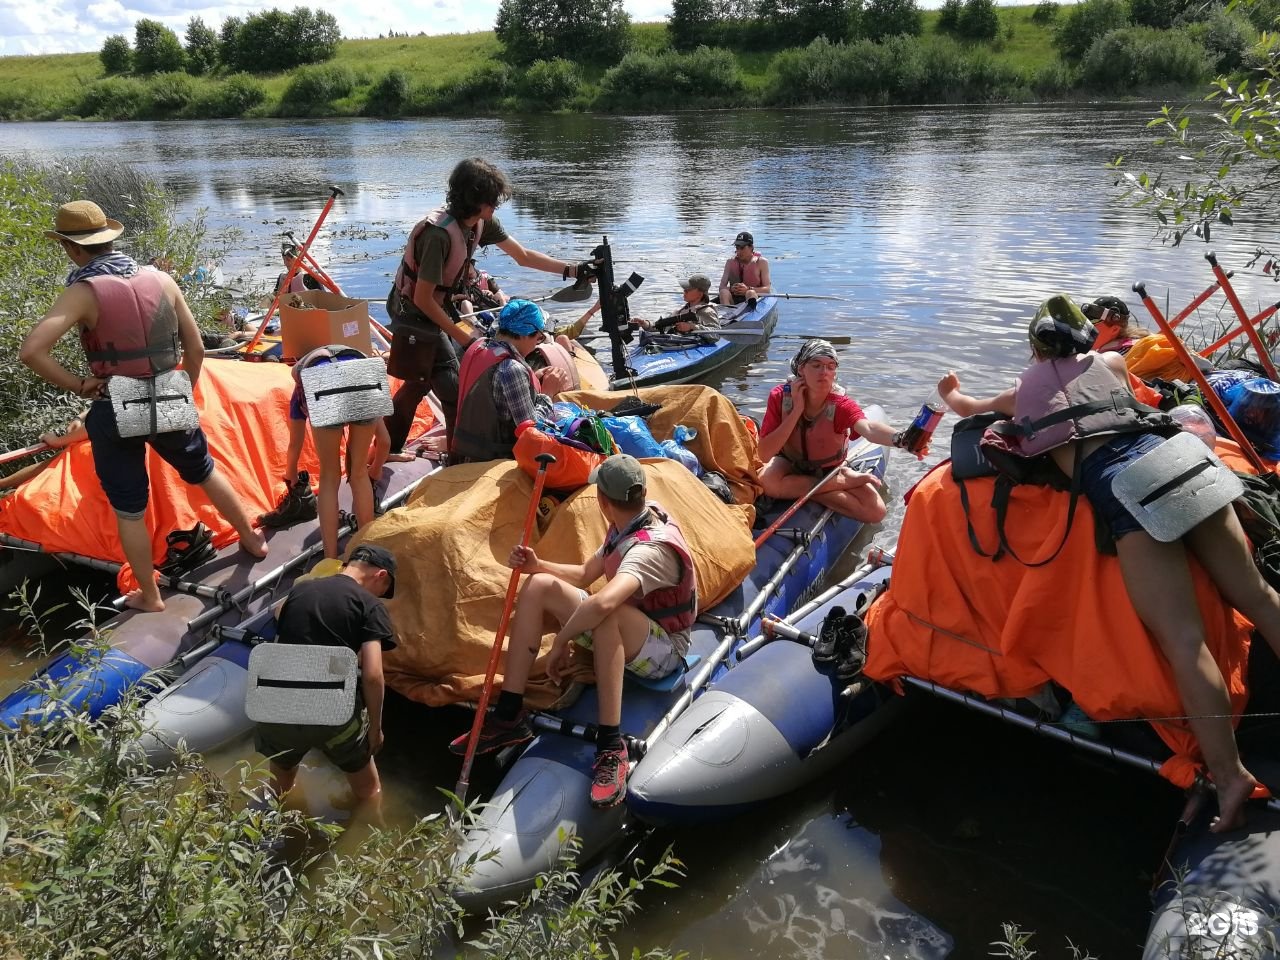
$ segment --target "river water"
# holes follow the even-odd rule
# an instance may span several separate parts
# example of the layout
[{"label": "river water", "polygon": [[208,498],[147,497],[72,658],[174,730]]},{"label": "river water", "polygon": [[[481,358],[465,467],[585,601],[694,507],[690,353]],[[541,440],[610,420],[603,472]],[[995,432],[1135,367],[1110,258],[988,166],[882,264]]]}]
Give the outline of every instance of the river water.
[{"label": "river water", "polygon": [[[704,113],[640,117],[535,116],[477,120],[6,124],[0,151],[43,158],[98,155],[136,164],[169,187],[185,215],[203,209],[211,226],[241,230],[242,240],[223,266],[228,277],[275,278],[281,230],[305,236],[334,183],[345,190],[312,250],[350,293],[381,300],[411,224],[441,200],[448,171],[460,157],[484,155],[509,173],[517,192],[498,217],[524,246],[579,261],[607,234],[622,276],[632,268],[647,279],[633,300],[633,315],[655,317],[678,302],[677,280],[702,271],[716,281],[738,230],[752,230],[780,291],[845,298],[785,302],[775,339],[712,383],[756,417],[804,335],[833,337],[840,355],[842,382],[862,404],[879,403],[903,426],[948,368],[975,392],[1003,388],[1027,360],[1025,325],[1040,299],[1060,290],[1084,299],[1111,292],[1142,312],[1129,284],[1143,278],[1159,302],[1178,309],[1212,280],[1198,240],[1173,249],[1154,240],[1151,220],[1119,202],[1107,161],[1123,153],[1138,170],[1151,155],[1145,125],[1154,105]],[[1038,932],[1037,946],[1059,954],[1068,938],[1104,957],[1131,954],[1145,931],[1146,887],[1176,813],[1177,797],[1160,783],[1121,773],[938,704],[919,707],[838,775],[714,830],[658,835],[645,848],[650,855],[670,842],[690,870],[680,889],[651,899],[626,936],[628,944],[673,946],[711,957],[834,958],[980,956],[1007,921]],[[384,815],[393,822],[440,807],[430,787],[450,785],[455,771],[438,749],[450,732],[408,704],[394,706],[383,767],[388,787]],[[1248,307],[1276,299],[1270,279],[1242,272],[1253,247],[1244,230],[1214,240]],[[495,249],[481,261],[509,292],[542,293],[560,278],[523,270]],[[891,462],[892,512],[874,541],[892,547],[904,491],[927,467],[898,456]],[[311,802],[324,808],[341,783],[319,768],[303,776]],[[1216,305],[1190,321],[1212,331],[1221,321]],[[951,418],[945,418],[936,447],[944,449]]]}]

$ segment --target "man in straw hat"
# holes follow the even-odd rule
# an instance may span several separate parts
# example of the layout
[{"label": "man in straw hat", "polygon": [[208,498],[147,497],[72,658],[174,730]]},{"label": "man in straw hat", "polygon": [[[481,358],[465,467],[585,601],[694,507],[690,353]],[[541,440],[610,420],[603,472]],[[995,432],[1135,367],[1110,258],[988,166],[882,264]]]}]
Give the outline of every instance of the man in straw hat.
[{"label": "man in straw hat", "polygon": [[[201,428],[121,438],[105,388],[113,374],[144,379],[172,370],[180,362],[194,386],[204,360],[200,332],[178,285],[166,272],[140,267],[132,258],[114,251],[112,242],[125,231],[120,222],[107,218],[97,204],[81,199],[61,206],[48,237],[57,241],[75,266],[67,278],[65,290],[23,342],[19,358],[46,381],[93,401],[85,421],[98,477],[116,514],[122,550],[140,585],[125,598],[128,606],[145,611],[163,611],[164,603],[155,580],[151,536],[143,519],[150,494],[144,456],[147,443],[189,484],[198,485],[239,534],[241,547],[256,558],[267,555],[266,541],[253,528],[228,482],[216,471]],[[57,342],[74,329],[78,329],[91,375],[82,377],[69,372],[52,355]]]}]

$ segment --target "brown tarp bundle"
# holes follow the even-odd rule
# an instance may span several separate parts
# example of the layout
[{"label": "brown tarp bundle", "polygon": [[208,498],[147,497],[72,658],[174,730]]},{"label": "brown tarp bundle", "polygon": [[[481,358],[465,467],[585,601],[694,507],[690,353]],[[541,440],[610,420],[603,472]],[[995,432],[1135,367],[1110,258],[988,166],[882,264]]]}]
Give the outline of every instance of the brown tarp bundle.
[{"label": "brown tarp bundle", "polygon": [[[426,479],[405,508],[392,511],[369,526],[363,539],[391,549],[398,561],[396,598],[388,602],[399,646],[384,657],[387,684],[405,696],[433,706],[478,700],[511,571],[505,563],[512,547],[519,542],[533,483],[511,460],[451,467]],[[694,555],[701,607],[706,610],[729,595],[755,565],[751,533],[752,507],[725,505],[685,468],[672,460],[645,460],[650,499],[661,504],[680,525]],[[607,528],[592,486],[575,493],[540,521],[532,542],[540,557],[553,562],[580,563],[601,545]],[[531,706],[544,707],[556,701],[561,691],[548,680],[539,662],[530,679],[526,698]],[[554,634],[543,636],[544,654]]]}]

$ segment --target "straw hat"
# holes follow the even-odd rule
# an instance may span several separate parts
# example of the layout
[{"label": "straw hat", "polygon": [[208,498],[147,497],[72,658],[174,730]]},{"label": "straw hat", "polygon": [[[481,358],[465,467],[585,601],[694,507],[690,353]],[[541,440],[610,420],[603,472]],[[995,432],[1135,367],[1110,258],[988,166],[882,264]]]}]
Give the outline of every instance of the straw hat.
[{"label": "straw hat", "polygon": [[57,212],[54,230],[46,231],[45,236],[51,239],[63,239],[82,246],[99,244],[114,240],[125,231],[121,222],[106,217],[100,207],[92,201],[78,200],[62,205]]}]

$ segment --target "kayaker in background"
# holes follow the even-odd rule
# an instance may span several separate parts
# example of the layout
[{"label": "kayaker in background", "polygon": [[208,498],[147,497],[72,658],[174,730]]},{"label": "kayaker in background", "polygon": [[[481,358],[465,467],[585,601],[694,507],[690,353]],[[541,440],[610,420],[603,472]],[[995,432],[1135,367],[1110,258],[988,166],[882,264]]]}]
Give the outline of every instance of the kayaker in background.
[{"label": "kayaker in background", "polygon": [[1176,423],[1147,407],[1116,407],[1116,395],[1131,396],[1124,358],[1115,353],[1092,353],[1095,330],[1071,299],[1058,295],[1043,303],[1028,327],[1034,361],[1006,392],[980,399],[962,394],[957,374],[950,372],[937,384],[941,399],[962,418],[990,411],[1030,423],[1094,402],[1107,406],[1038,429],[1020,439],[1020,454],[1029,457],[1047,453],[1067,477],[1073,477],[1114,541],[1125,589],[1140,619],[1151,631],[1170,665],[1190,725],[1217,788],[1219,815],[1213,831],[1232,830],[1243,823],[1243,806],[1257,783],[1241,763],[1231,724],[1232,707],[1225,682],[1208,648],[1188,563],[1188,551],[1195,555],[1227,602],[1251,621],[1275,651],[1280,654],[1280,599],[1260,575],[1239,522],[1230,505],[1217,510],[1180,539],[1165,543],[1154,538],[1121,502],[1112,488],[1112,480],[1134,461],[1165,444],[1166,427],[1176,432]]},{"label": "kayaker in background", "polygon": [[[622,453],[608,458],[589,475],[597,490],[598,506],[610,524],[604,545],[583,564],[564,564],[541,560],[532,547],[514,547],[507,564],[529,575],[522,589],[513,616],[502,689],[493,713],[484,720],[476,753],[483,754],[528,741],[534,735],[522,700],[529,672],[537,656],[547,617],[560,625],[546,662],[547,675],[557,683],[564,681],[571,642],[592,650],[599,698],[599,730],[590,796],[592,806],[603,810],[619,803],[625,794],[630,757],[620,732],[623,681],[626,669],[643,678],[661,678],[682,667],[689,645],[689,631],[697,615],[697,592],[692,556],[679,528],[658,504],[646,502],[646,477],[639,461]],[[449,745],[452,752],[464,754],[469,735],[464,734]],[[589,595],[585,589],[603,576],[608,581],[598,594]]]},{"label": "kayaker in background", "polygon": [[[113,374],[146,380],[182,365],[193,387],[198,380],[204,355],[200,333],[178,284],[166,272],[142,267],[112,247],[125,228],[117,221],[106,218],[98,204],[83,200],[64,204],[58,211],[54,228],[45,235],[57,241],[76,267],[67,277],[66,288],[20,347],[20,359],[48,382],[94,401],[85,420],[96,472],[116,516],[122,550],[140,586],[126,595],[126,605],[144,611],[162,611],[165,606],[154,576],[151,535],[144,518],[150,492],[145,457],[148,445],[189,484],[200,486],[215,508],[236,529],[241,547],[255,557],[266,557],[267,542],[252,526],[231,486],[216,470],[201,428],[121,438],[106,388]],[[92,375],[77,378],[51,355],[60,338],[77,328]]]},{"label": "kayaker in background", "polygon": [[1128,305],[1118,297],[1102,296],[1081,307],[1082,312],[1095,325],[1098,335],[1093,348],[1099,352],[1127,353],[1136,341],[1151,334],[1132,320]]},{"label": "kayaker in background", "polygon": [[515,299],[502,308],[498,318],[496,336],[477,339],[468,348],[462,360],[459,391],[461,400],[450,449],[451,462],[477,462],[511,458],[516,440],[515,427],[524,421],[536,419],[539,405],[549,414],[550,398],[570,387],[571,381],[565,371],[556,365],[535,372],[525,359],[543,344],[547,318],[539,306],[527,300]]},{"label": "kayaker in background", "polygon": [[352,719],[334,726],[273,723],[256,725],[255,749],[268,758],[275,791],[281,796],[294,787],[298,765],[310,750],[318,749],[345,773],[354,795],[361,800],[372,798],[382,790],[374,756],[383,744],[382,714],[385,691],[382,654],[396,646],[388,612],[382,601],[395,595],[396,558],[386,548],[360,544],[337,575],[297,582],[286,597],[277,619],[279,643],[348,647],[359,656],[360,681]]},{"label": "kayaker in background", "polygon": [[672,315],[652,322],[641,319],[633,319],[632,323],[640,328],[658,333],[674,332],[682,334],[695,333],[716,334],[720,328],[720,320],[715,306],[710,299],[710,279],[703,275],[695,274],[687,280],[679,282],[683,292],[684,304]]},{"label": "kayaker in background", "polygon": [[719,299],[721,304],[734,304],[761,297],[771,292],[771,281],[768,261],[754,249],[754,237],[749,231],[741,231],[734,239],[735,255],[726,262],[719,286]]},{"label": "kayaker in background", "polygon": [[281,254],[285,270],[276,278],[275,289],[277,294],[292,293],[299,293],[309,290],[320,290],[324,289],[323,285],[304,268],[300,265],[297,271],[291,279],[286,290],[285,282],[298,256],[299,250],[296,244],[287,241],[281,244]]},{"label": "kayaker in background", "polygon": [[478,247],[496,245],[521,266],[560,275],[562,279],[594,277],[591,262],[571,264],[526,248],[507,233],[493,214],[512,194],[511,184],[497,168],[479,157],[461,161],[450,174],[445,206],[429,213],[411,231],[386,304],[393,331],[388,373],[405,381],[395,395],[395,412],[387,418],[392,454],[402,451],[418,405],[429,389],[435,393],[445,417],[446,435],[451,439],[458,406],[458,354],[467,347],[473,337],[456,323],[458,311],[449,294],[463,292],[466,265]]},{"label": "kayaker in background", "polygon": [[[809,339],[801,347],[789,366],[794,377],[770,391],[760,432],[759,455],[766,465],[759,477],[766,496],[791,501],[804,495],[824,476],[845,461],[850,435],[855,432],[873,443],[900,447],[903,435],[887,423],[870,421],[857,403],[835,382],[839,364],[833,344],[821,339]],[[874,474],[841,467],[839,474],[827,482],[813,499],[839,513],[866,523],[879,523],[886,515],[886,507],[876,488],[882,483]]]},{"label": "kayaker in background", "polygon": [[450,294],[458,313],[462,317],[481,311],[502,308],[510,299],[499,287],[496,281],[486,273],[480,270],[474,257],[467,260],[464,288],[461,292]]}]

